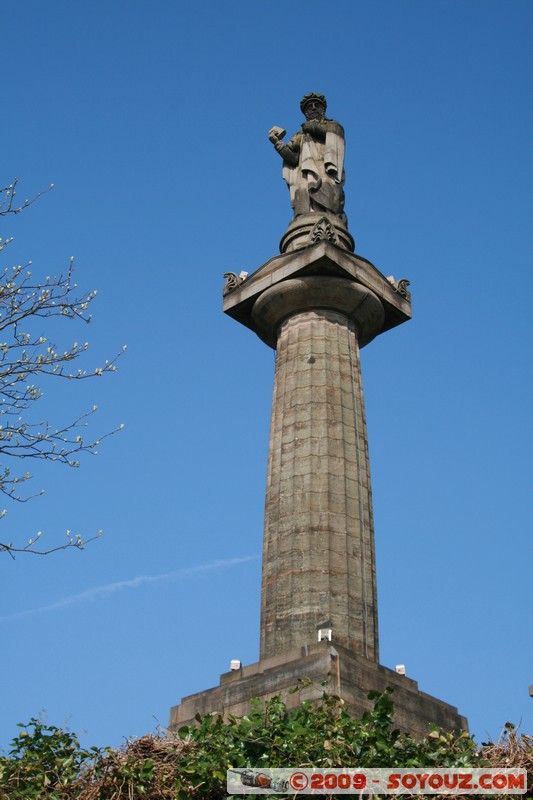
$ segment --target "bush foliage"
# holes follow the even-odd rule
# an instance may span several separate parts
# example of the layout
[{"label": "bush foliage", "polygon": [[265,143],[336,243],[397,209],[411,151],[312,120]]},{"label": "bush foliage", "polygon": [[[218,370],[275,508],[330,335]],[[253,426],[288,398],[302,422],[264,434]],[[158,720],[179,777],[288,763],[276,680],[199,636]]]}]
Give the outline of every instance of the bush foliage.
[{"label": "bush foliage", "polygon": [[0,799],[5,800],[185,800],[189,799],[218,800],[226,796],[226,770],[230,767],[430,767],[528,767],[532,772],[533,738],[523,735],[519,737],[514,727],[508,724],[502,741],[478,748],[467,732],[456,735],[435,728],[420,739],[401,733],[392,724],[393,705],[389,692],[374,696],[375,708],[358,719],[350,717],[341,698],[325,694],[318,705],[305,702],[290,712],[279,695],[263,705],[257,702],[249,716],[231,717],[226,721],[216,714],[198,718],[196,726],[181,728],[177,734],[161,733],[129,742],[119,750],[107,748],[82,748],[75,734],[34,719],[22,727],[8,753],[0,757]]}]

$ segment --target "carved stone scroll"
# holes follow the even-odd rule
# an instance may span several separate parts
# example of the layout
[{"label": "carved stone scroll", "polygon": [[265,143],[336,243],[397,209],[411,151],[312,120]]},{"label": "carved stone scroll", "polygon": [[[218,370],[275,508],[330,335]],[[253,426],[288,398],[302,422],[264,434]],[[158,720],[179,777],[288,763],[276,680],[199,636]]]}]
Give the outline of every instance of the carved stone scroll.
[{"label": "carved stone scroll", "polygon": [[226,279],[226,283],[223,288],[223,295],[227,294],[239,286],[243,282],[244,278],[240,277],[240,276],[233,272],[228,272],[224,274],[224,278]]},{"label": "carved stone scroll", "polygon": [[398,293],[404,297],[409,301],[411,300],[411,294],[407,288],[410,284],[410,281],[404,278],[400,279],[392,284],[395,289]]}]

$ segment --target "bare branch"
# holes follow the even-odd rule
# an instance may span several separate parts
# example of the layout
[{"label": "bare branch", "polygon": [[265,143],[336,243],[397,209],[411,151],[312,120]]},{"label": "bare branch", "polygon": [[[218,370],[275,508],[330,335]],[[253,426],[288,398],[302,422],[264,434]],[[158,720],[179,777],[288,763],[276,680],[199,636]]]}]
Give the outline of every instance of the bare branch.
[{"label": "bare branch", "polygon": [[70,531],[67,531],[67,536],[69,536],[69,541],[62,545],[55,546],[45,550],[38,550],[34,546],[42,533],[38,533],[35,541],[31,539],[25,547],[16,547],[12,544],[0,543],[0,554],[7,553],[14,561],[17,554],[21,553],[35,555],[48,555],[55,552],[74,548],[82,551],[87,544],[97,539],[103,534],[101,530],[94,536],[84,540],[78,533],[75,537],[70,537]]},{"label": "bare branch", "polygon": [[[46,420],[37,421],[30,416],[35,404],[42,396],[42,382],[54,378],[76,381],[99,377],[117,370],[117,361],[127,347],[102,364],[91,369],[76,367],[73,362],[87,356],[89,344],[75,341],[63,349],[49,339],[50,331],[56,333],[58,319],[90,323],[89,307],[97,295],[97,291],[81,292],[74,280],[74,259],[71,258],[66,272],[47,276],[40,280],[33,277],[31,263],[5,268],[0,274],[0,493],[17,502],[25,502],[43,492],[22,495],[19,488],[31,478],[29,471],[13,475],[6,463],[9,459],[55,461],[75,468],[79,466],[78,456],[82,453],[96,454],[98,445],[121,429],[123,424],[97,438],[88,437],[85,432],[89,419],[97,410],[96,406],[72,420],[57,426]],[[15,200],[18,178],[0,191],[0,216],[20,213],[46,192],[42,192],[20,204]],[[34,548],[32,539],[24,548],[0,543],[0,553],[31,552],[40,556],[70,547],[81,548],[85,543],[79,536],[67,544],[41,551]],[[13,239],[0,240],[0,252]]]},{"label": "bare branch", "polygon": [[31,205],[44,194],[50,191],[54,188],[54,184],[43,190],[38,193],[30,199],[26,199],[23,203],[19,205],[14,201],[17,194],[18,177],[16,177],[11,184],[0,189],[0,216],[4,216],[10,213],[18,214]]}]

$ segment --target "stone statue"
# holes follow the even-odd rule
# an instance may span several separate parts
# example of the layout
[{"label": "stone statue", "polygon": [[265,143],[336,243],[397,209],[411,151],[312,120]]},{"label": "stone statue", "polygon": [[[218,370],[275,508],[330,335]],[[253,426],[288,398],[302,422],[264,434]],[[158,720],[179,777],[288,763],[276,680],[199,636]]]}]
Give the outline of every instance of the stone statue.
[{"label": "stone statue", "polygon": [[345,147],[343,127],[336,121],[325,117],[327,103],[324,95],[312,93],[304,96],[300,104],[301,109],[306,118],[300,131],[295,134],[288,143],[283,142],[284,130],[276,126],[269,131],[269,139],[283,160],[283,177],[288,185],[295,219],[304,215],[334,216],[343,227],[347,228],[347,221],[344,212],[344,153]]}]

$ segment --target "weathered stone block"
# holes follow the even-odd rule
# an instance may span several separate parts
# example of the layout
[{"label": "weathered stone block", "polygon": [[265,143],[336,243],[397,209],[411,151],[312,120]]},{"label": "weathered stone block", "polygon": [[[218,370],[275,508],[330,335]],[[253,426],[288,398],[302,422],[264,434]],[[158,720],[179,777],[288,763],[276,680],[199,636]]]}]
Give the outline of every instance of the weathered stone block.
[{"label": "weathered stone block", "polygon": [[[341,696],[354,716],[358,716],[372,708],[373,703],[367,697],[371,690],[383,691],[389,686],[393,688],[392,698],[395,705],[394,722],[401,730],[422,736],[428,732],[430,723],[435,723],[447,730],[459,732],[468,728],[466,719],[459,714],[456,708],[420,691],[416,682],[346,649],[337,643],[322,642],[295,649],[285,654],[244,667],[238,671],[222,674],[218,687],[184,698],[180,705],[171,708],[169,729],[176,730],[183,724],[192,724],[196,713],[205,714],[216,711],[226,717],[231,714],[244,715],[251,711],[250,701],[252,697],[267,699],[280,692],[289,708],[294,708],[307,699],[318,702],[324,691],[323,682],[327,687],[327,691]],[[287,692],[299,685],[303,688],[293,694]],[[312,681],[303,687],[301,681]]]}]

